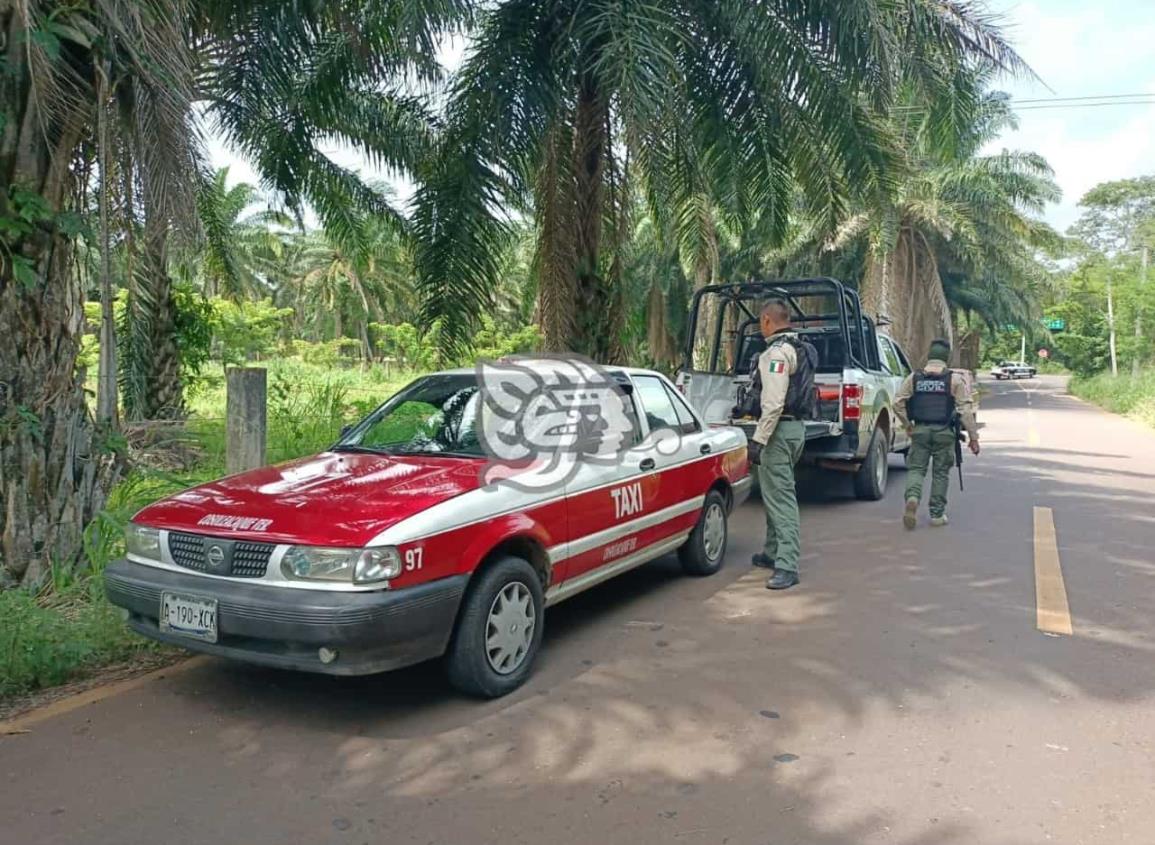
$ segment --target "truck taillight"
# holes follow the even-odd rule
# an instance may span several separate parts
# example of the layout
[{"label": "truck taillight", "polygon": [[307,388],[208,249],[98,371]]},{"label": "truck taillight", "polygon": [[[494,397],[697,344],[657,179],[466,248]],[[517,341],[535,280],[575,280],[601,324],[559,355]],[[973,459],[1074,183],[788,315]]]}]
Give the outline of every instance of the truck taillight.
[{"label": "truck taillight", "polygon": [[861,411],[862,389],[861,385],[851,384],[842,385],[842,415],[844,421],[855,421],[861,419]]}]

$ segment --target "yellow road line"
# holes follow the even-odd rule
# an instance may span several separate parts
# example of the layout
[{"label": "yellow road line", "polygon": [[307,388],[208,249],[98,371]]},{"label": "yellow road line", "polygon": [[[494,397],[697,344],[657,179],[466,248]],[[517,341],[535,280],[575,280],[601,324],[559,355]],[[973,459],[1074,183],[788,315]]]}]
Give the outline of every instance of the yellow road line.
[{"label": "yellow road line", "polygon": [[1044,507],[1034,507],[1034,563],[1036,594],[1036,607],[1037,629],[1049,633],[1071,635],[1073,631],[1064,579],[1062,574],[1052,510]]},{"label": "yellow road line", "polygon": [[0,721],[0,736],[24,734],[33,725],[138,688],[159,679],[174,676],[195,668],[209,661],[208,657],[198,656],[129,679],[100,686],[57,700],[8,721]]}]

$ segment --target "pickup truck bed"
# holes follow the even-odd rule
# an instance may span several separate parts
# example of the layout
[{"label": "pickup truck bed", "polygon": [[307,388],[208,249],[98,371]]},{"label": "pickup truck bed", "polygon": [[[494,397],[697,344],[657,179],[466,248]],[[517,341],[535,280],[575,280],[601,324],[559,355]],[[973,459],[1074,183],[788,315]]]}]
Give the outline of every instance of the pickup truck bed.
[{"label": "pickup truck bed", "polygon": [[758,327],[757,315],[764,301],[775,297],[786,300],[794,313],[796,332],[815,346],[819,359],[816,377],[819,419],[806,423],[807,444],[803,459],[806,463],[855,473],[855,489],[860,498],[879,499],[885,494],[888,454],[909,447],[905,433],[894,424],[893,397],[911,367],[892,339],[879,335],[873,322],[862,316],[857,294],[832,279],[805,279],[710,286],[697,292],[692,310],[686,362],[678,377],[678,386],[709,423],[740,426],[751,437],[756,421],[730,418],[741,386],[747,383],[765,344]]}]

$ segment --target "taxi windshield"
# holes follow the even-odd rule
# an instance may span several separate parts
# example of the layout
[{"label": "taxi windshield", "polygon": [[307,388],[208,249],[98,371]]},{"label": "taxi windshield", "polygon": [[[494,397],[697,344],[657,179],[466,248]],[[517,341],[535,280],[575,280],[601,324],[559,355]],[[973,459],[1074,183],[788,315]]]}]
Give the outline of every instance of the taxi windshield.
[{"label": "taxi windshield", "polygon": [[484,457],[484,451],[477,434],[478,406],[481,398],[476,377],[470,374],[442,374],[424,377],[406,387],[346,433],[334,447],[332,451],[359,452],[402,455],[429,454],[464,457]]}]

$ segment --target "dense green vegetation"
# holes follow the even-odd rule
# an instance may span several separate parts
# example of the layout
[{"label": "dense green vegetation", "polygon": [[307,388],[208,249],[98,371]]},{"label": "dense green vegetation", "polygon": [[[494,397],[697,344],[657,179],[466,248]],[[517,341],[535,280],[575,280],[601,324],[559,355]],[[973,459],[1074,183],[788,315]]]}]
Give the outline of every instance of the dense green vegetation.
[{"label": "dense green vegetation", "polygon": [[[54,567],[40,588],[0,591],[0,696],[18,694],[62,682],[85,670],[157,650],[149,642],[127,632],[118,611],[106,602],[100,575],[105,565],[123,551],[122,534],[125,523],[138,509],[163,496],[225,473],[225,397],[221,364],[206,365],[189,392],[189,419],[178,426],[165,421],[126,425],[126,447],[134,468],[128,478],[117,485],[101,515],[88,526],[84,536],[86,568]],[[323,344],[314,344],[307,351],[322,358],[315,364],[297,356],[269,359],[268,460],[278,462],[314,453],[332,444],[342,425],[355,421],[417,375],[414,370],[377,364],[367,367],[336,368],[332,357],[337,354]]]},{"label": "dense green vegetation", "polygon": [[1071,384],[1071,391],[1076,395],[1114,412],[1125,415],[1155,428],[1155,370],[1147,369],[1132,377],[1116,377],[1107,372],[1102,372],[1092,376],[1076,377]]},{"label": "dense green vegetation", "polygon": [[[688,299],[702,284],[758,276],[830,273],[853,285],[916,357],[932,335],[949,335],[974,367],[981,339],[993,348],[1024,332],[1080,374],[1150,362],[1153,304],[1144,281],[1150,226],[1149,184],[1103,186],[1087,195],[1085,221],[1064,241],[1038,218],[1057,192],[1048,164],[1034,154],[990,146],[1015,119],[998,80],[1028,71],[980,6],[937,1],[659,0],[637,5],[601,0],[334,0],[287,5],[249,0],[99,0],[86,4],[33,0],[0,10],[8,50],[0,85],[0,390],[0,587],[15,625],[0,636],[16,688],[30,688],[130,649],[99,599],[100,567],[117,549],[117,526],[149,498],[222,470],[224,367],[258,362],[270,368],[270,459],[313,452],[415,372],[523,351],[578,351],[602,360],[673,367],[679,363]],[[254,166],[259,188],[208,167],[202,140],[211,131]],[[401,204],[387,184],[335,162],[333,148],[355,152],[376,172],[414,184],[414,198]],[[450,72],[436,63],[436,47],[452,36],[469,44],[463,66]],[[54,645],[61,631],[83,632],[86,644],[64,655]],[[1068,328],[1051,338],[1042,317],[1063,317]]]}]

